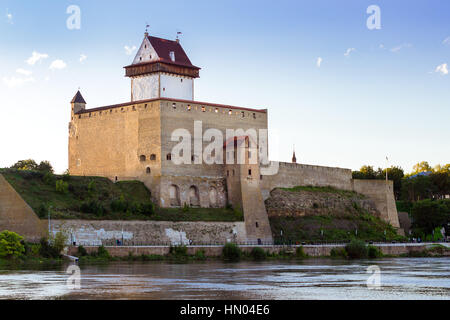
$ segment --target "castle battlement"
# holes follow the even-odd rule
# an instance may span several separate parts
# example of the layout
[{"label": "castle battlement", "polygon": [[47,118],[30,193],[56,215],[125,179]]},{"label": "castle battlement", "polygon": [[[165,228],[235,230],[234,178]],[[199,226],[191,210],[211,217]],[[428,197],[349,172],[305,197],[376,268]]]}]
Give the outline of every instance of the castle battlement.
[{"label": "castle battlement", "polygon": [[346,171],[351,173],[353,171],[350,169],[324,166],[312,165],[296,163],[284,162],[279,162],[280,167],[283,167],[297,169],[304,169],[308,170],[325,171],[333,172],[340,171],[342,172]]},{"label": "castle battlement", "polygon": [[233,116],[241,118],[258,118],[262,114],[267,114],[267,109],[256,109],[219,104],[203,102],[163,98],[159,98],[155,99],[151,99],[107,106],[89,109],[83,109],[75,113],[76,118],[83,119],[107,115],[114,113],[122,113],[138,111],[147,111],[154,107],[158,106],[158,102],[160,102],[161,108],[166,108],[175,111],[197,112],[206,113],[215,113],[219,115]]}]

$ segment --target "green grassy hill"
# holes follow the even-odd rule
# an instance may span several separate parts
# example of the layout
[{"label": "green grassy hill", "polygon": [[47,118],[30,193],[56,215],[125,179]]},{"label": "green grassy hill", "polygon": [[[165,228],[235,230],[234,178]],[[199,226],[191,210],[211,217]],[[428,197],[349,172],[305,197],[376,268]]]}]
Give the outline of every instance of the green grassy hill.
[{"label": "green grassy hill", "polygon": [[0,169],[0,172],[12,186],[30,206],[40,218],[46,218],[50,209],[52,219],[120,220],[148,220],[171,221],[243,221],[243,215],[230,209],[202,208],[157,208],[151,202],[151,193],[141,181],[126,181],[114,183],[107,178],[97,177],[87,177],[47,174],[36,171],[27,171],[11,169]]}]

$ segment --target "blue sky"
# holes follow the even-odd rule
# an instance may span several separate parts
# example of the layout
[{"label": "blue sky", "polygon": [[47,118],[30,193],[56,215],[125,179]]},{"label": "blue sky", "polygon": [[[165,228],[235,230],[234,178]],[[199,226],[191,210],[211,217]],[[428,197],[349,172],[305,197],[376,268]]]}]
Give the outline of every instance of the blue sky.
[{"label": "blue sky", "polygon": [[[195,100],[269,109],[270,149],[272,160],[290,161],[294,143],[298,160],[302,163],[357,169],[365,164],[383,167],[389,155],[391,165],[399,165],[409,172],[415,163],[425,160],[432,165],[450,162],[450,77],[447,66],[450,62],[450,2],[436,1],[251,1],[74,1],[2,1],[0,5],[0,95],[1,99],[0,138],[0,167],[9,166],[20,159],[50,160],[59,173],[67,168],[67,146],[71,99],[80,86],[89,108],[130,101],[130,85],[122,67],[131,63],[135,52],[127,56],[125,47],[139,47],[147,22],[152,35],[174,39],[177,31],[183,32],[181,42],[191,61],[203,69],[195,85]],[[69,5],[78,5],[81,10],[81,29],[71,31],[65,26],[69,15],[65,11]],[[369,30],[366,25],[368,5],[379,5],[381,12],[381,30]],[[34,60],[29,60],[33,52],[39,53]]]}]

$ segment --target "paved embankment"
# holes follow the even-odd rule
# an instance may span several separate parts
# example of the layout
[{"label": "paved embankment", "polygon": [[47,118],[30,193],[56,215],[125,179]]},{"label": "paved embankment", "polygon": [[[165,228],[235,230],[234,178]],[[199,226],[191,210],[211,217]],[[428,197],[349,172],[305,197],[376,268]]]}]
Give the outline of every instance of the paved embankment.
[{"label": "paved embankment", "polygon": [[[119,257],[128,256],[130,253],[136,256],[144,254],[145,255],[165,255],[169,254],[170,246],[107,246],[105,247],[112,256]],[[412,243],[402,244],[373,244],[377,247],[386,255],[397,255],[406,254],[410,252],[419,252],[431,247],[434,244],[428,243]],[[331,244],[327,245],[306,245],[302,246],[306,254],[312,257],[329,256],[332,249],[335,248],[344,247],[344,244]],[[211,257],[221,256],[223,246],[187,246],[188,254],[193,255],[198,251],[203,250],[206,256]],[[295,251],[298,246],[258,246],[261,248],[270,253],[278,253],[281,251],[291,250]],[[256,246],[239,246],[245,252],[250,252]],[[77,255],[77,247],[70,247],[68,253],[70,255]],[[85,247],[88,253],[97,251],[98,247],[94,246]],[[450,248],[449,243],[443,243],[441,244]]]}]

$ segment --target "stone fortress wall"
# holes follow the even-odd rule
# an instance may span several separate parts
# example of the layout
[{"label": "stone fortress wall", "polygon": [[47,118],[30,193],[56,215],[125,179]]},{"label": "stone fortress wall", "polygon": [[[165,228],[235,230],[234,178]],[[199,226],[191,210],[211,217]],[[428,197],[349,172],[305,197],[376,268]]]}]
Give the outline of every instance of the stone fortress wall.
[{"label": "stone fortress wall", "polygon": [[245,242],[247,238],[244,222],[176,222],[154,221],[111,221],[107,220],[101,221],[71,220],[52,220],[52,227],[53,232],[63,231],[68,237],[68,242],[73,243],[74,241],[78,245],[99,245],[106,244],[115,245],[116,240],[124,241],[123,244],[128,245],[150,244],[159,245],[202,244],[204,245],[218,243],[222,243],[225,241]]},{"label": "stone fortress wall", "polygon": [[0,232],[6,230],[15,232],[19,234],[29,241],[39,241],[41,237],[45,236],[47,231],[45,221],[41,221],[36,215],[32,209],[21,197],[0,173]]},{"label": "stone fortress wall", "polygon": [[[194,155],[194,121],[202,121],[202,128],[197,140],[209,129],[218,129],[226,139],[226,129],[256,129],[267,129],[267,111],[173,99],[155,99],[88,110],[73,114],[70,126],[69,151],[70,173],[77,175],[106,176],[113,180],[141,180],[151,191],[153,201],[164,207],[189,205],[203,207],[225,207],[228,197],[237,197],[241,203],[246,199],[240,183],[232,183],[227,186],[227,178],[223,164],[208,165],[203,161],[197,165],[198,155]],[[364,194],[373,199],[383,219],[390,222],[395,228],[399,225],[391,183],[376,181],[352,180],[351,170],[347,169],[280,162],[278,174],[256,177],[263,201],[269,197],[270,191],[277,187],[314,186],[329,186],[345,190],[351,190]],[[192,160],[194,164],[175,165],[170,158],[173,147],[179,142],[171,141],[171,134],[178,129],[187,129],[192,135]],[[211,142],[202,141],[203,149]],[[246,207],[254,207],[248,201]],[[240,190],[228,190],[235,187]]]},{"label": "stone fortress wall", "polygon": [[297,186],[302,186],[333,187],[339,189],[353,191],[364,195],[373,200],[377,209],[380,213],[382,220],[389,222],[395,229],[400,227],[393,190],[393,181],[387,182],[383,180],[359,180],[352,179],[352,171],[348,169],[308,165],[292,163],[286,163],[280,162],[278,174],[271,176],[263,176],[261,183],[262,193],[265,200],[270,196],[270,191],[276,188],[289,188]]}]

